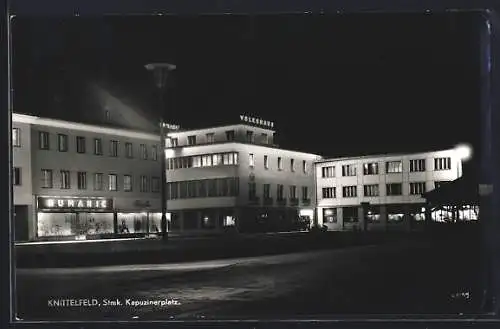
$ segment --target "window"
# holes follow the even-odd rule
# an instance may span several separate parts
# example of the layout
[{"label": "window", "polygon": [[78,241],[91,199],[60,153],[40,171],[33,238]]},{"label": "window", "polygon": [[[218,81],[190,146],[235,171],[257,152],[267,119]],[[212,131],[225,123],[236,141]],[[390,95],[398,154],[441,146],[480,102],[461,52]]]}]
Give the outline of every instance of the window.
[{"label": "window", "polygon": [[61,178],[61,189],[69,189],[71,188],[70,175],[70,171],[65,170],[61,170],[60,172]]},{"label": "window", "polygon": [[48,150],[50,149],[50,145],[49,134],[50,133],[41,131],[39,133],[39,149],[44,150]]},{"label": "window", "polygon": [[14,167],[13,170],[12,180],[12,184],[16,186],[22,185],[21,170],[22,169],[18,167]]},{"label": "window", "polygon": [[140,192],[148,192],[148,177],[144,175],[141,175],[140,178]]},{"label": "window", "polygon": [[250,167],[254,167],[255,166],[255,162],[254,155],[255,154],[251,153],[249,155],[249,165]]},{"label": "window", "polygon": [[215,134],[213,133],[207,133],[206,136],[206,142],[211,144],[212,143],[216,142],[215,141]]},{"label": "window", "polygon": [[12,128],[12,143],[13,147],[21,147],[21,133],[20,128]]},{"label": "window", "polygon": [[118,157],[118,145],[119,145],[118,141],[115,140],[111,140],[110,143],[110,156],[113,157]]},{"label": "window", "polygon": [[158,149],[157,145],[153,145],[152,148],[152,153],[151,151],[152,159],[153,161],[157,161],[158,157]]},{"label": "window", "polygon": [[413,182],[409,184],[410,190],[410,192],[409,190],[410,195],[420,195],[426,192],[426,183],[424,182]]},{"label": "window", "polygon": [[290,199],[297,199],[297,187],[293,185],[292,184],[289,188],[290,195]]},{"label": "window", "polygon": [[367,211],[366,215],[365,215],[368,222],[371,223],[375,223],[380,222],[380,206],[371,205],[365,210]]},{"label": "window", "polygon": [[278,157],[277,162],[278,170],[281,170],[279,171],[283,170],[283,161],[281,157]]},{"label": "window", "polygon": [[366,175],[377,175],[379,174],[379,170],[378,163],[365,163],[363,166],[363,174]]},{"label": "window", "polygon": [[302,165],[303,173],[305,173],[306,175],[307,171],[307,161],[305,160],[302,161]]},{"label": "window", "polygon": [[344,198],[358,197],[357,196],[357,186],[353,185],[355,186],[346,186],[342,187],[342,193]]},{"label": "window", "polygon": [[133,144],[130,142],[126,142],[125,145],[125,154],[126,158],[133,158]]},{"label": "window", "polygon": [[358,207],[343,207],[342,210],[343,217],[343,221],[346,223],[354,223],[359,221],[359,218]]},{"label": "window", "polygon": [[264,184],[263,187],[263,196],[266,200],[267,199],[271,198],[270,185],[271,184]]},{"label": "window", "polygon": [[132,177],[131,175],[124,175],[123,185],[124,191],[128,192],[132,191],[133,188]]},{"label": "window", "polygon": [[451,158],[449,157],[445,157],[447,158],[435,158],[434,161],[434,170],[450,170],[451,168]]},{"label": "window", "polygon": [[295,172],[295,161],[296,160],[292,159],[290,161],[290,170],[291,172]]},{"label": "window", "polygon": [[170,146],[173,147],[177,147],[178,145],[178,138],[171,138],[169,139],[170,143]]},{"label": "window", "polygon": [[410,160],[410,172],[422,172],[426,171],[426,163],[425,159],[413,159],[415,160]]},{"label": "window", "polygon": [[302,186],[302,200],[309,200],[308,186]]},{"label": "window", "polygon": [[144,144],[140,144],[140,149],[141,159],[145,160],[149,159],[148,158],[147,146]]},{"label": "window", "polygon": [[375,197],[379,196],[379,185],[377,184],[371,184],[367,185],[364,185],[364,196],[367,197]]},{"label": "window", "polygon": [[386,184],[386,195],[389,196],[397,196],[402,195],[402,184],[400,183],[393,183],[389,184]]},{"label": "window", "polygon": [[249,182],[249,200],[255,200],[256,198],[256,184],[255,182],[251,182],[250,184]]},{"label": "window", "polygon": [[335,177],[335,166],[330,166],[326,167],[322,167],[322,178],[330,178]]},{"label": "window", "polygon": [[265,169],[269,169],[269,159],[268,155],[264,155],[264,167]]},{"label": "window", "polygon": [[279,200],[283,200],[284,198],[284,185],[280,184],[278,184],[277,187],[277,199]]},{"label": "window", "polygon": [[252,131],[247,131],[246,134],[246,141],[249,143],[253,143],[254,141],[254,135]]},{"label": "window", "polygon": [[42,169],[42,188],[52,188],[53,186],[53,171],[49,169]]},{"label": "window", "polygon": [[389,161],[387,162],[386,163],[386,173],[402,173],[402,161]]},{"label": "window", "polygon": [[342,176],[356,176],[356,169],[355,165],[343,165],[342,168]]},{"label": "window", "polygon": [[268,135],[264,133],[262,133],[261,136],[261,142],[264,144],[268,144],[269,142]]},{"label": "window", "polygon": [[326,188],[322,188],[322,198],[327,199],[337,198],[336,197],[336,187],[328,187]]},{"label": "window", "polygon": [[158,177],[152,177],[151,181],[152,183],[152,192],[154,193],[158,193],[160,190],[160,178]]},{"label": "window", "polygon": [[191,145],[196,145],[196,136],[194,135],[190,136],[188,136],[188,145],[193,146]]},{"label": "window", "polygon": [[116,191],[118,190],[117,181],[117,175],[115,174],[109,174],[108,177],[108,185],[109,191]]},{"label": "window", "polygon": [[337,209],[335,208],[324,208],[323,211],[323,223],[337,223]]},{"label": "window", "polygon": [[58,134],[58,150],[61,152],[67,152],[68,150],[68,136],[64,134]]},{"label": "window", "polygon": [[76,143],[77,153],[86,153],[86,138],[82,136],[77,136],[76,139]]},{"label": "window", "polygon": [[104,187],[103,181],[103,177],[104,177],[102,173],[95,173],[94,176],[94,190],[101,191],[103,190],[103,185]]},{"label": "window", "polygon": [[232,142],[230,141],[234,141],[235,137],[235,131],[233,130],[229,131],[226,131],[226,140]]},{"label": "window", "polygon": [[78,189],[81,190],[86,190],[87,188],[87,177],[86,172],[78,172],[77,175],[77,181]]},{"label": "window", "polygon": [[97,155],[101,155],[103,154],[102,141],[100,138],[95,138],[94,141],[94,154]]}]

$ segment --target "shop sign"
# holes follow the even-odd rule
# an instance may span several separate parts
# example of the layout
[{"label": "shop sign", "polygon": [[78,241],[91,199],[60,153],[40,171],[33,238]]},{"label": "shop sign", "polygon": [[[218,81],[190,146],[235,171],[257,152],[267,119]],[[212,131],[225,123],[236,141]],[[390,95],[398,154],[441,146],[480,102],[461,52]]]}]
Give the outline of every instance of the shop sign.
[{"label": "shop sign", "polygon": [[73,197],[38,197],[38,210],[55,210],[59,209],[72,210],[91,210],[98,211],[113,210],[113,199],[109,198]]}]

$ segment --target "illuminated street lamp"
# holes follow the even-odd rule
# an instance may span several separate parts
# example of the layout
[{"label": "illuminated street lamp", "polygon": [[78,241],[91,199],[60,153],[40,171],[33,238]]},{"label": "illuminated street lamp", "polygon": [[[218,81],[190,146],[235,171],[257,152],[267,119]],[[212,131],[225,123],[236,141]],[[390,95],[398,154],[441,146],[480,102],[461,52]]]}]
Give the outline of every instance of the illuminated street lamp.
[{"label": "illuminated street lamp", "polygon": [[168,136],[168,126],[164,121],[164,110],[165,106],[164,101],[164,95],[167,79],[171,71],[176,70],[176,65],[165,63],[153,63],[145,65],[145,68],[153,73],[155,85],[158,89],[159,101],[159,109],[161,116],[160,125],[161,153],[160,151],[161,159],[160,158],[161,166],[161,200],[162,216],[161,220],[162,236],[165,241],[168,240],[167,223],[167,202],[166,187],[167,182],[165,144],[165,136]]}]

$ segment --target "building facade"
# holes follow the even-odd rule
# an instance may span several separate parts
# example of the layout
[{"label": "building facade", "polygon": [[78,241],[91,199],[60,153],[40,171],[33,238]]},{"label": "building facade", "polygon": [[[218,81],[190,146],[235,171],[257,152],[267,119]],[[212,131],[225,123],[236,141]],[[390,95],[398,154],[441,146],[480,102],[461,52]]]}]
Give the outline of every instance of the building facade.
[{"label": "building facade", "polygon": [[302,219],[313,221],[315,200],[314,185],[314,161],[321,159],[317,155],[281,149],[273,143],[274,131],[269,123],[265,124],[263,120],[247,120],[239,124],[187,131],[170,131],[166,142],[168,211],[171,215],[171,231],[215,231],[231,227],[243,232],[262,230],[269,231],[290,230]]},{"label": "building facade", "polygon": [[160,179],[161,175],[160,156],[160,136],[151,134],[127,130],[82,124],[18,114],[13,114],[12,132],[13,140],[13,162],[14,228],[17,241],[52,239],[79,238],[156,233],[160,228]]},{"label": "building facade", "polygon": [[[368,156],[322,160],[315,163],[318,223],[331,230],[375,230],[410,229],[425,219],[425,200],[422,194],[433,189],[446,182],[452,181],[462,176],[462,161],[459,153],[454,149],[439,151],[413,154]],[[434,220],[443,220],[444,213],[433,212],[432,216]]]}]

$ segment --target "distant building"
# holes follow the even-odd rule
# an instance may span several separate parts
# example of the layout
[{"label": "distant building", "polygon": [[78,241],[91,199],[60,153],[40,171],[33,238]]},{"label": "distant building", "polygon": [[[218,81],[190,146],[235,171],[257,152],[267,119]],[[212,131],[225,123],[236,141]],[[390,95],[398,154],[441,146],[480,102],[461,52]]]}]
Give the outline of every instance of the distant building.
[{"label": "distant building", "polygon": [[171,230],[210,232],[235,227],[241,232],[260,230],[285,230],[292,229],[298,224],[299,218],[313,221],[315,200],[314,185],[314,161],[321,159],[319,155],[281,149],[273,143],[274,133],[271,123],[242,116],[242,122],[232,125],[185,131],[170,131],[167,140],[167,178],[168,201],[167,206],[171,220]]},{"label": "distant building", "polygon": [[14,225],[16,240],[21,241],[47,239],[60,239],[90,236],[97,237],[154,233],[160,228],[160,178],[161,168],[159,158],[160,152],[160,139],[159,135],[102,126],[91,125],[19,114],[14,113],[12,126],[13,160]]},{"label": "distant building", "polygon": [[[329,159],[315,162],[318,223],[332,230],[363,230],[410,229],[412,225],[425,219],[425,199],[421,195],[438,187],[445,182],[450,182],[462,176],[462,161],[455,149],[440,151],[410,154],[369,156]],[[432,212],[433,220],[444,221],[447,214]]]}]

